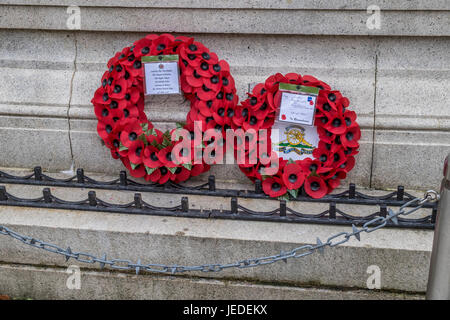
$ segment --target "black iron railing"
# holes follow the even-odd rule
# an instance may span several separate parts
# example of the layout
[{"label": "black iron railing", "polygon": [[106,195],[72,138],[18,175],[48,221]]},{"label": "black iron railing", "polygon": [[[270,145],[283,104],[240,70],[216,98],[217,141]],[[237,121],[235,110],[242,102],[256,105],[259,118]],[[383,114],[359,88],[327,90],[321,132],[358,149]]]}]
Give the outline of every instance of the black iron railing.
[{"label": "black iron railing", "polygon": [[[361,225],[377,216],[386,217],[387,213],[387,206],[401,206],[415,197],[405,191],[403,187],[399,186],[396,191],[380,196],[367,195],[356,190],[355,184],[350,184],[348,190],[337,194],[328,195],[320,199],[313,199],[307,196],[302,190],[296,198],[291,198],[292,201],[298,201],[328,203],[328,208],[321,213],[313,214],[300,212],[288,207],[286,201],[280,199],[278,208],[267,212],[255,211],[238,204],[238,198],[271,199],[262,192],[261,182],[257,181],[254,190],[237,190],[216,188],[215,176],[209,176],[207,182],[194,186],[177,184],[170,181],[164,185],[154,184],[143,184],[128,178],[126,172],[122,171],[117,179],[109,181],[98,181],[85,175],[83,169],[78,169],[75,176],[64,179],[54,178],[43,173],[41,167],[36,167],[31,174],[24,176],[17,176],[0,171],[0,183],[9,184],[21,184],[45,186],[96,189],[118,190],[189,195],[196,195],[230,197],[230,210],[219,209],[203,210],[189,208],[189,201],[188,196],[182,197],[180,205],[171,208],[154,206],[142,200],[141,193],[135,193],[133,202],[127,204],[109,203],[98,198],[94,191],[88,192],[87,198],[82,201],[69,201],[58,198],[52,195],[49,188],[44,188],[42,196],[35,199],[25,199],[9,194],[4,186],[0,186],[0,205],[24,206],[48,208],[78,210],[98,211],[131,214],[144,214],[206,218],[236,219],[266,221],[315,223],[349,225]],[[429,210],[430,214],[418,219],[407,218],[399,219],[398,225],[388,224],[388,226],[430,229],[434,228],[437,210],[437,203],[429,203],[423,206]],[[345,212],[337,208],[337,204],[352,204],[377,206],[375,212],[364,216],[356,216]]]}]

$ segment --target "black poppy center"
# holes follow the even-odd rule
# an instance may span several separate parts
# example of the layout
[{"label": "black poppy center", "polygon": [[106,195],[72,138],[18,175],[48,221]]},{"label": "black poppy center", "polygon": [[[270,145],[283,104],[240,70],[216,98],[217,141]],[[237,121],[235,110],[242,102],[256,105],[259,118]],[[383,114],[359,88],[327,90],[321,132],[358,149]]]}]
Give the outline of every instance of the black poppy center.
[{"label": "black poppy center", "polygon": [[172,161],[172,153],[170,152],[169,151],[166,155],[166,159],[169,161]]},{"label": "black poppy center", "polygon": [[340,119],[334,119],[332,123],[333,127],[337,127],[341,126],[342,122]]},{"label": "black poppy center", "polygon": [[294,183],[296,182],[298,178],[296,174],[290,174],[288,178],[289,182]]},{"label": "black poppy center", "polygon": [[142,147],[138,147],[135,152],[136,156],[140,157],[138,156],[140,156],[142,151]]},{"label": "black poppy center", "polygon": [[228,93],[226,94],[226,98],[228,101],[232,101],[233,99],[233,94],[232,93]]},{"label": "black poppy center", "polygon": [[109,114],[109,113],[108,109],[104,108],[102,111],[102,115],[103,117],[107,117]]},{"label": "black poppy center", "polygon": [[207,63],[203,62],[201,65],[201,69],[204,70],[208,70],[209,66]]},{"label": "black poppy center", "polygon": [[113,142],[113,144],[115,148],[119,148],[120,144],[120,143],[116,138]]},{"label": "black poppy center", "polygon": [[346,139],[349,141],[351,141],[353,138],[353,133],[352,132],[348,132],[346,135]]},{"label": "black poppy center", "polygon": [[150,155],[150,159],[153,161],[157,161],[158,159],[158,158],[155,152],[154,152]]},{"label": "black poppy center", "polygon": [[279,191],[281,189],[281,185],[277,182],[273,182],[275,183],[272,183],[271,189],[274,191]]},{"label": "black poppy center", "polygon": [[129,135],[129,140],[132,141],[136,140],[137,138],[137,134],[135,132],[131,132]]},{"label": "black poppy center", "polygon": [[223,108],[219,108],[218,113],[219,116],[223,117],[225,113],[225,109]]},{"label": "black poppy center", "polygon": [[315,182],[312,182],[310,186],[311,186],[311,190],[314,191],[316,191],[320,189],[320,184],[318,182],[314,181]]},{"label": "black poppy center", "polygon": [[118,105],[117,101],[112,101],[110,105],[111,110],[112,109],[116,109],[118,106]]},{"label": "black poppy center", "polygon": [[219,78],[215,75],[213,76],[212,76],[210,80],[212,82],[210,83],[217,84],[219,82]]},{"label": "black poppy center", "polygon": [[336,95],[334,93],[330,93],[329,95],[328,93],[328,99],[333,102],[336,100]]},{"label": "black poppy center", "polygon": [[112,131],[112,126],[108,124],[109,125],[106,125],[105,129],[108,134]]},{"label": "black poppy center", "polygon": [[189,46],[189,50],[194,51],[196,51],[197,50],[197,46],[193,44],[190,44]]},{"label": "black poppy center", "polygon": [[157,50],[160,51],[164,50],[166,47],[166,45],[164,44],[160,44],[157,46]]},{"label": "black poppy center", "polygon": [[223,99],[223,92],[219,92],[216,96],[216,98],[220,100]]},{"label": "black poppy center", "polygon": [[255,116],[251,116],[250,119],[250,125],[255,125],[257,122],[257,118]]},{"label": "black poppy center", "polygon": [[223,85],[226,86],[229,84],[229,80],[225,77],[223,77],[222,80]]},{"label": "black poppy center", "polygon": [[323,109],[328,112],[329,111],[331,110],[331,106],[327,103],[324,103],[323,105]]},{"label": "black poppy center", "polygon": [[213,66],[213,70],[216,72],[219,72],[221,69],[220,65],[216,64]]},{"label": "black poppy center", "polygon": [[248,115],[248,109],[246,108],[242,110],[242,115],[245,119]]},{"label": "black poppy center", "polygon": [[141,63],[142,62],[137,60],[133,63],[133,67],[136,69],[140,69],[142,65]]},{"label": "black poppy center", "polygon": [[311,164],[309,168],[311,172],[315,172],[318,168],[317,164]]},{"label": "black poppy center", "polygon": [[206,52],[205,51],[202,55],[202,58],[206,60],[209,60],[210,59],[210,55]]},{"label": "black poppy center", "polygon": [[257,98],[256,97],[252,97],[250,100],[250,103],[252,106],[256,105],[257,101]]},{"label": "black poppy center", "polygon": [[166,175],[168,171],[167,168],[163,167],[162,168],[161,166],[160,171],[162,175]]},{"label": "black poppy center", "polygon": [[227,116],[231,118],[232,117],[234,116],[234,110],[232,109],[228,109],[227,112]]},{"label": "black poppy center", "polygon": [[104,93],[102,98],[104,102],[105,101],[106,102],[109,98],[108,94],[106,93]]},{"label": "black poppy center", "polygon": [[327,160],[327,156],[325,155],[321,155],[319,158],[320,161],[322,162],[326,162]]},{"label": "black poppy center", "polygon": [[114,90],[115,93],[120,93],[122,89],[120,85],[115,85]]},{"label": "black poppy center", "polygon": [[351,119],[347,117],[346,116],[345,121],[347,126],[350,126],[351,124]]}]

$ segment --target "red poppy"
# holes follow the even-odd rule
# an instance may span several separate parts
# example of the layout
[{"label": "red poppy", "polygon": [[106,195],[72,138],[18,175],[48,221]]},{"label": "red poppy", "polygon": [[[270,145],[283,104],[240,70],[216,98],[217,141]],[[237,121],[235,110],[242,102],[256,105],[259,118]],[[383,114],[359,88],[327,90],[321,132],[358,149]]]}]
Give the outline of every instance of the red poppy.
[{"label": "red poppy", "polygon": [[170,179],[173,181],[175,181],[177,183],[185,181],[190,177],[190,171],[188,170],[184,167],[178,167],[177,169]]},{"label": "red poppy", "polygon": [[303,183],[305,179],[305,175],[303,171],[299,165],[295,163],[288,163],[284,168],[282,177],[283,181],[287,187],[288,189],[293,190],[298,189]]},{"label": "red poppy", "polygon": [[161,173],[159,169],[155,169],[149,176],[148,171],[145,177],[146,182],[147,181],[158,182],[161,177]]},{"label": "red poppy", "polygon": [[352,126],[346,129],[348,130],[343,134],[340,137],[343,146],[347,148],[356,148],[359,146],[358,141],[359,140],[361,136],[361,132],[359,127],[357,124]]},{"label": "red poppy", "polygon": [[318,199],[316,198],[321,198],[327,194],[327,186],[325,182],[322,178],[315,176],[311,176],[307,178],[305,182],[304,187],[306,193],[313,198]]},{"label": "red poppy", "polygon": [[340,184],[340,181],[346,178],[346,172],[342,170],[337,169],[332,171],[329,174],[323,178],[326,179],[329,187],[333,189],[337,188]]},{"label": "red poppy", "polygon": [[142,38],[134,43],[133,56],[137,58],[140,58],[141,56],[145,56],[150,54],[150,49],[152,45],[152,40],[147,38]]},{"label": "red poppy", "polygon": [[129,171],[132,176],[137,178],[141,178],[145,176],[146,175],[146,171],[144,165],[142,164],[140,164],[133,168],[130,163],[130,160],[126,157],[121,157],[120,159],[124,165]]},{"label": "red poppy", "polygon": [[99,135],[103,140],[107,140],[109,136],[113,131],[115,126],[115,124],[112,118],[110,117],[106,117],[108,118],[105,118],[101,121],[98,122],[97,127],[97,131]]},{"label": "red poppy", "polygon": [[139,140],[137,140],[132,142],[130,146],[128,148],[128,159],[129,157],[131,163],[135,164],[139,164],[143,162],[145,145],[144,145],[143,141]]},{"label": "red poppy", "polygon": [[126,147],[129,147],[135,141],[136,141],[143,132],[142,128],[138,120],[136,120],[131,122],[126,126],[125,126],[120,136],[122,144]]},{"label": "red poppy", "polygon": [[172,173],[169,171],[167,167],[160,167],[159,169],[161,176],[158,182],[161,184],[163,184],[167,182],[172,176]]},{"label": "red poppy", "polygon": [[104,87],[99,87],[96,91],[92,100],[90,101],[94,104],[101,104],[106,105],[111,103],[110,97],[109,96]]},{"label": "red poppy", "polygon": [[173,168],[178,166],[173,162],[172,155],[172,153],[173,145],[169,146],[158,151],[158,158],[162,165],[167,167],[169,168]]},{"label": "red poppy", "polygon": [[342,171],[348,172],[352,170],[355,164],[355,158],[352,156],[348,156],[345,161],[339,167],[339,169],[344,170]]},{"label": "red poppy", "polygon": [[157,168],[161,166],[162,166],[162,162],[159,160],[158,155],[159,149],[151,145],[147,145],[144,151],[143,160],[143,162],[147,168]]},{"label": "red poppy", "polygon": [[264,180],[262,184],[263,190],[263,191],[271,197],[277,197],[281,196],[285,194],[287,190],[281,179],[278,177],[269,177]]}]

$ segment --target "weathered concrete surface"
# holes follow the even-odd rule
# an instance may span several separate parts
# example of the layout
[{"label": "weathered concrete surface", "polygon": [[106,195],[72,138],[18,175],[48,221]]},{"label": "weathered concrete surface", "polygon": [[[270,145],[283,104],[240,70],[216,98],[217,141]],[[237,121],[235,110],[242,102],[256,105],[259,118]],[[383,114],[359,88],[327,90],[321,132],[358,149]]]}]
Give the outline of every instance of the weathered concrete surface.
[{"label": "weathered concrete surface", "polygon": [[383,291],[373,290],[302,287],[254,283],[241,281],[180,277],[176,276],[136,275],[123,273],[105,272],[86,270],[81,270],[81,286],[80,290],[68,289],[66,284],[69,276],[64,268],[39,267],[28,265],[0,264],[0,291],[17,298],[48,299],[138,299],[179,300],[230,299],[249,299],[253,300],[266,299],[274,300],[325,299],[343,300],[348,299],[356,300],[371,299],[424,299],[423,294],[394,293]]},{"label": "weathered concrete surface", "polygon": [[[323,36],[291,34],[287,35],[219,34],[206,32],[194,36],[230,62],[241,99],[250,85],[264,80],[270,74],[277,72],[296,72],[314,75],[326,81],[349,97],[352,107],[358,114],[358,120],[363,130],[360,153],[357,157],[357,165],[346,180],[364,186],[391,188],[401,183],[409,188],[432,188],[438,186],[443,153],[450,149],[450,109],[443,107],[442,101],[448,100],[449,46],[449,37],[396,37],[392,36],[364,37]],[[3,29],[0,33],[2,41],[0,47],[0,70],[9,80],[0,85],[0,122],[1,140],[0,167],[29,167],[40,165],[52,171],[67,170],[73,165],[90,171],[116,173],[123,168],[120,162],[112,159],[96,134],[96,123],[90,100],[98,85],[107,60],[117,51],[145,34],[134,32],[81,32]],[[173,127],[173,122],[184,119],[188,106],[171,101],[147,104],[146,111],[160,129]],[[247,180],[235,165],[215,166],[212,172],[217,178],[241,183]],[[412,9],[412,2],[400,2],[398,6]],[[428,5],[435,9],[443,3],[435,2]],[[55,8],[43,2],[42,10]],[[431,20],[436,24],[441,25],[443,20]],[[20,6],[25,11],[34,6]],[[410,168],[414,168],[415,174],[410,176]],[[173,7],[181,6],[181,2],[176,2]],[[303,6],[294,2],[293,6]],[[257,4],[253,2],[242,6]],[[30,43],[35,44],[31,50]]]},{"label": "weathered concrete surface", "polygon": [[[263,10],[242,8],[224,8],[220,10],[213,8],[193,8],[189,5],[182,7],[168,7],[164,8],[151,6],[138,8],[126,7],[81,6],[82,17],[81,30],[92,31],[114,31],[145,32],[149,30],[160,32],[207,33],[291,34],[334,35],[381,35],[422,36],[447,36],[450,32],[450,13],[445,10],[394,10],[383,10],[383,27],[379,29],[367,29],[366,22],[369,16],[367,9],[368,5],[358,9],[351,9],[341,8],[332,10],[302,9],[267,9]],[[5,4],[1,8],[3,18],[0,22],[0,28],[15,28],[61,30],[67,30],[66,22],[68,17],[67,5],[59,6],[46,6],[36,5],[32,6],[10,5]],[[16,19],[20,15],[22,20]]]},{"label": "weathered concrete surface", "polygon": [[[323,240],[341,231],[348,231],[349,227],[317,225],[206,219],[174,218],[169,217],[23,208],[1,207],[0,223],[18,232],[65,247],[70,246],[73,250],[87,252],[101,256],[104,252],[109,257],[134,260],[141,259],[143,263],[153,263],[187,265],[195,265],[207,263],[228,263],[256,257],[272,255],[305,244],[315,244],[317,236]],[[302,259],[255,268],[231,270],[213,274],[193,273],[197,276],[224,279],[248,280],[300,286],[306,285],[357,288],[366,288],[367,268],[372,265],[380,266],[382,289],[412,292],[425,292],[433,232],[420,230],[384,229],[373,233],[362,235],[361,243],[353,239],[341,247],[328,250],[322,255],[316,254]],[[66,263],[62,257],[28,247],[17,241],[2,238],[0,242],[0,261],[7,264],[14,263],[49,266],[66,266],[75,262]],[[144,195],[144,200],[154,205],[171,206],[179,204],[179,197],[165,194]],[[217,209],[223,202],[223,209],[227,208],[228,201],[206,197],[191,200],[191,207],[209,209],[212,202]],[[132,198],[132,193],[99,191],[98,197],[107,201],[129,202]],[[87,196],[72,190],[56,189],[51,192],[64,199],[83,199]],[[271,209],[270,204],[266,202],[248,200],[244,205],[260,210],[267,211]],[[297,204],[303,212],[314,213],[318,208],[305,203]],[[38,195],[31,188],[27,192],[31,198]],[[8,185],[8,190],[13,194],[17,194],[18,186],[14,189]],[[88,268],[96,268],[90,265],[82,266]]]}]

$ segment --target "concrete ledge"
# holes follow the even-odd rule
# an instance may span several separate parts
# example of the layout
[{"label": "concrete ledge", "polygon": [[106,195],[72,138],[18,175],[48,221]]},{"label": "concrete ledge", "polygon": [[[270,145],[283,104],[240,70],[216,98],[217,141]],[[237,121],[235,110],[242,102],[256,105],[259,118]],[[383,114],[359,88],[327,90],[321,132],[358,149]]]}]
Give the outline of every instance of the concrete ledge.
[{"label": "concrete ledge", "polygon": [[81,290],[67,288],[66,283],[69,276],[64,268],[57,268],[39,267],[28,265],[0,264],[0,292],[16,297],[39,299],[154,299],[164,300],[169,299],[183,300],[224,299],[250,299],[254,300],[265,299],[281,300],[308,299],[332,299],[336,300],[355,299],[423,299],[425,295],[419,294],[394,293],[375,290],[341,289],[285,286],[227,280],[221,280],[168,276],[142,275],[137,276],[132,274],[81,270]]},{"label": "concrete ledge", "polygon": [[[79,0],[75,3],[80,6],[97,7],[134,7],[139,8],[144,7],[167,8],[199,8],[254,9],[346,9],[350,10],[355,9],[365,10],[368,4],[367,0],[355,0],[351,1],[343,0],[293,0],[282,2],[278,2],[270,0],[248,0],[244,1],[238,0],[229,0],[225,2],[220,0],[174,0],[170,1],[160,0],[136,0],[130,3],[128,0]],[[450,10],[450,6],[448,2],[444,0],[430,0],[425,2],[420,0],[396,0],[395,2],[387,0],[371,0],[370,4],[377,5],[384,9],[391,10]],[[68,6],[73,5],[73,0],[4,0],[3,4],[22,5],[61,6]]]},{"label": "concrete ledge", "polygon": [[[0,223],[18,232],[64,247],[70,246],[73,250],[87,252],[101,257],[105,252],[109,258],[118,258],[149,263],[188,265],[197,265],[207,263],[228,263],[250,258],[272,255],[306,244],[314,244],[317,238],[326,239],[332,235],[351,228],[334,226],[226,220],[180,218],[89,212],[36,209],[17,207],[1,207]],[[278,285],[342,287],[366,289],[367,269],[372,264],[380,267],[382,289],[412,292],[424,292],[426,287],[433,231],[397,229],[384,229],[373,233],[362,235],[361,242],[353,240],[340,247],[328,250],[322,255],[316,254],[300,259],[255,268],[230,270],[215,274],[193,273],[193,276],[244,281],[255,281],[268,282]],[[1,236],[0,245],[0,261],[7,264],[19,263],[40,266],[63,267],[76,261],[65,262],[63,257],[29,247],[18,241]],[[144,200],[155,205],[172,206],[180,201],[177,195],[150,194]],[[191,201],[192,205],[200,206],[214,203],[216,208],[220,205],[220,198],[206,198]],[[132,198],[130,193],[105,192],[98,197],[115,201],[119,197]],[[259,202],[255,204],[263,211],[270,210],[270,202]],[[305,203],[298,203],[307,212],[316,212]],[[79,263],[81,267],[92,268],[96,267]],[[74,193],[74,199],[85,198]],[[68,194],[67,190],[59,190]]]},{"label": "concrete ledge", "polygon": [[[187,5],[170,8],[157,7],[150,5],[141,7],[81,6],[81,30],[90,31],[99,31],[160,32],[207,33],[274,34],[333,35],[388,35],[411,36],[448,36],[450,32],[450,12],[445,10],[418,10],[414,9],[398,10],[382,10],[382,27],[378,29],[368,29],[366,23],[370,15],[366,11],[367,7],[349,10],[345,8],[323,10],[311,8],[307,9],[287,8],[258,10],[253,7],[236,9],[219,7],[196,8]],[[68,17],[67,6],[49,6],[35,5],[31,6],[15,5],[1,5],[2,17],[0,28],[27,29],[67,30],[66,22]]]}]

